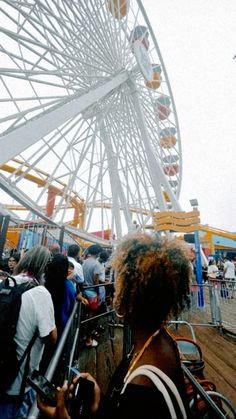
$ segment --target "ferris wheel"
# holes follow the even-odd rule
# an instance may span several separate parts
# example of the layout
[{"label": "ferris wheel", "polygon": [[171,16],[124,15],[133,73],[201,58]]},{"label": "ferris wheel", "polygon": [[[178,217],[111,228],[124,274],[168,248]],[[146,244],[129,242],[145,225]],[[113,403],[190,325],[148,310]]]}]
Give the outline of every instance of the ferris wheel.
[{"label": "ferris wheel", "polygon": [[3,0],[0,14],[0,149],[0,200],[11,209],[27,210],[26,219],[38,217],[61,224],[71,224],[86,232],[107,231],[119,238],[136,224],[144,228],[151,224],[155,212],[180,209],[178,201],[181,184],[182,163],[181,146],[178,123],[174,101],[164,64],[155,36],[141,0],[53,0],[27,0],[23,1]]}]

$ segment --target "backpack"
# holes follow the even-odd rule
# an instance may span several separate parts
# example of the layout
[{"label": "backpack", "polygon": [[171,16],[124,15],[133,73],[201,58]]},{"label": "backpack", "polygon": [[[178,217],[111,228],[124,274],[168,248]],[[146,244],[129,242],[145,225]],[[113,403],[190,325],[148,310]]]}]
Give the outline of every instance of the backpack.
[{"label": "backpack", "polygon": [[[36,338],[36,335],[33,336],[20,360],[17,359],[16,348],[16,343],[14,339],[16,332],[17,325],[21,304],[21,298],[23,293],[38,285],[35,280],[28,281],[21,284],[17,284],[15,278],[10,276],[0,284],[0,342],[1,340],[0,349],[0,396],[4,395],[14,381],[27,354],[30,354],[30,351]],[[10,286],[9,281],[9,277],[13,282],[13,286]]]}]

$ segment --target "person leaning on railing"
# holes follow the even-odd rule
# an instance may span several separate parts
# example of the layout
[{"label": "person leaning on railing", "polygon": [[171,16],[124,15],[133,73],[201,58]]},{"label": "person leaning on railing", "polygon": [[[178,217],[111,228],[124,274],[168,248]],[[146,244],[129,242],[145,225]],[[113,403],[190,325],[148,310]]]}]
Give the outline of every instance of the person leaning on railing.
[{"label": "person leaning on railing", "polygon": [[[118,316],[123,318],[125,322],[129,324],[132,335],[133,346],[126,359],[124,359],[111,380],[105,401],[102,397],[104,410],[102,410],[100,401],[100,391],[94,379],[88,373],[86,378],[95,382],[94,402],[91,406],[91,414],[103,418],[123,418],[137,419],[145,417],[152,419],[156,418],[157,412],[161,412],[162,419],[170,417],[164,401],[157,389],[153,387],[145,377],[139,376],[127,386],[125,393],[117,399],[110,396],[114,393],[118,394],[127,378],[136,368],[146,364],[159,368],[172,380],[179,392],[187,411],[188,411],[185,384],[177,345],[164,326],[171,317],[176,317],[188,303],[189,297],[189,285],[191,274],[188,251],[187,247],[177,239],[168,239],[141,233],[134,233],[124,238],[117,248],[111,260],[111,265],[115,272],[115,288],[114,307]],[[57,408],[49,408],[39,399],[38,404],[40,409],[52,418],[65,419],[70,417],[64,404],[65,387],[59,393]],[[75,418],[80,418],[79,413]]]}]

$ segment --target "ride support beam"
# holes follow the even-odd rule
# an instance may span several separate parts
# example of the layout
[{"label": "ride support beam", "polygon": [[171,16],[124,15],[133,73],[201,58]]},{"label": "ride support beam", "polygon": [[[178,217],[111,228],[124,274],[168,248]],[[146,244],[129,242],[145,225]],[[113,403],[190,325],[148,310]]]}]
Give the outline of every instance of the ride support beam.
[{"label": "ride support beam", "polygon": [[137,114],[138,123],[139,127],[141,133],[149,167],[150,179],[151,177],[153,187],[160,210],[163,211],[167,210],[167,205],[162,192],[161,185],[163,185],[166,192],[168,192],[173,208],[177,211],[181,211],[181,207],[176,197],[171,189],[167,179],[159,162],[155,156],[150,142],[145,120],[137,90],[137,87],[134,81],[130,79],[128,83],[130,87],[132,93],[133,99],[133,104]]},{"label": "ride support beam", "polygon": [[48,195],[47,199],[46,208],[45,212],[47,217],[51,217],[53,214],[54,209],[55,205],[56,197],[58,192],[57,189],[50,185],[49,184],[48,191]]},{"label": "ride support beam", "polygon": [[0,160],[0,165],[4,164],[14,157],[18,155],[54,130],[58,128],[58,123],[60,120],[60,126],[70,119],[76,116],[87,108],[103,98],[108,94],[126,81],[129,77],[128,72],[124,71],[98,87],[89,91],[89,92],[77,97],[75,96],[69,101],[59,106],[55,106],[48,110],[38,115],[17,128],[0,136],[0,147],[1,151]]}]

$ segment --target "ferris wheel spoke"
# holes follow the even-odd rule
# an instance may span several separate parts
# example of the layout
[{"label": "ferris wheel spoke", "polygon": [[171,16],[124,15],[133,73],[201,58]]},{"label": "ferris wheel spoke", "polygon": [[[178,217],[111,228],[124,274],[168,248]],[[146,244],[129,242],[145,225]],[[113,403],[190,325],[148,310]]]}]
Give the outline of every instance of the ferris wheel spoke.
[{"label": "ferris wheel spoke", "polygon": [[[47,160],[48,154],[50,151],[57,159],[58,164],[54,170],[55,171],[51,171],[51,176],[48,176],[48,181],[45,186],[47,187],[50,180],[55,179],[55,174],[57,167],[61,166],[60,158],[65,157],[66,151],[63,156],[56,152],[56,147],[61,144],[61,139],[65,136],[67,132],[62,133],[58,131],[58,132],[53,134],[51,139],[47,137],[47,140],[43,140],[43,144],[39,144],[29,156],[28,152],[26,158],[22,157],[22,164],[17,167],[17,168],[10,178],[14,178],[17,172],[24,169],[21,176],[17,175],[17,176],[14,182],[17,184],[33,169],[34,169],[38,172],[37,166],[39,162]],[[71,169],[66,163],[63,158],[63,164],[68,171],[68,173]],[[70,125],[68,127],[68,131],[74,127]],[[77,124],[76,120],[73,125]],[[60,174],[60,178],[63,176]],[[27,167],[27,169],[24,168]],[[58,176],[57,179],[58,182]]]},{"label": "ferris wheel spoke", "polygon": [[[93,179],[94,175],[94,170],[90,164],[88,179],[88,188],[87,203],[87,207],[90,208],[90,212],[86,222],[87,229],[89,229],[91,221],[94,211],[97,207],[97,203],[99,202],[103,203],[109,200],[108,196],[105,195],[103,189],[104,179],[106,179],[106,171],[107,173],[106,160],[105,151],[100,149],[100,159],[101,163],[97,170],[95,174],[95,179]],[[96,179],[96,183],[91,183],[91,181]]]},{"label": "ferris wheel spoke", "polygon": [[[12,70],[17,71],[17,69],[18,68],[21,69],[21,67],[19,67],[19,63],[22,62],[22,64],[30,66],[32,68],[37,67],[39,70],[48,72],[47,71],[49,70],[45,67],[47,66],[40,66],[38,61],[37,64],[37,65],[31,60],[27,59],[23,59],[22,55],[20,55],[12,51],[11,52],[7,51],[5,47],[0,45],[0,52],[1,52],[6,56],[15,64],[16,68],[9,69],[10,73]],[[2,72],[5,76],[7,72],[6,73],[5,68],[1,68],[0,71],[2,75]],[[43,56],[40,56],[40,60],[42,57]]]},{"label": "ferris wheel spoke", "polygon": [[[98,42],[97,38],[91,33],[89,34],[90,38],[90,43],[93,39],[93,46],[97,45],[97,49],[91,48],[88,43],[89,39],[87,39],[83,33],[80,33],[80,44],[82,44],[84,48],[81,50],[76,47],[78,35],[73,29],[73,38],[68,42],[71,44],[73,52],[77,52],[78,55],[82,57],[89,57],[92,51],[93,57],[93,62],[92,66],[96,69],[95,63],[101,64],[101,59],[103,59],[103,71],[110,74],[110,66],[112,61],[112,55],[110,58],[110,62],[108,59],[107,63],[105,58],[104,60],[104,56],[102,57],[100,53],[101,46]],[[70,7],[71,3],[65,2],[70,10],[70,11],[74,13],[78,22],[83,26],[83,21],[81,17],[77,11],[78,6],[73,4],[73,8]],[[68,13],[67,15],[59,6],[59,10],[64,16],[65,20],[73,24]],[[101,67],[97,66],[97,70],[101,72]],[[72,32],[72,31],[67,25],[66,29]],[[84,59],[82,63],[87,65]],[[55,16],[56,19],[61,20]]]},{"label": "ferris wheel spoke", "polygon": [[121,216],[120,212],[120,208],[123,209],[127,225],[131,228],[131,220],[129,212],[127,211],[127,207],[124,205],[126,201],[124,192],[122,186],[118,168],[118,153],[114,153],[111,142],[109,133],[105,130],[105,123],[102,127],[103,138],[105,145],[106,152],[108,161],[108,169],[111,182],[111,190],[114,212],[114,216],[116,224],[117,232],[118,237],[121,237],[122,233]]},{"label": "ferris wheel spoke", "polygon": [[152,182],[154,189],[156,195],[160,204],[161,210],[166,210],[166,204],[165,204],[161,189],[161,185],[163,182],[166,183],[162,172],[160,169],[159,164],[152,151],[150,147],[149,138],[144,119],[141,107],[140,106],[139,99],[136,94],[133,102],[135,109],[137,113],[137,122],[144,142],[145,148],[145,153],[146,153],[149,165],[150,173],[152,177]]},{"label": "ferris wheel spoke", "polygon": [[24,111],[20,111],[20,108],[18,112],[19,113],[14,114],[1,118],[0,119],[0,124],[6,122],[6,121],[15,120],[17,119],[17,123],[22,119],[27,121],[26,116],[31,114],[35,112],[36,111],[41,110],[45,111],[48,109],[46,108],[51,108],[51,106],[52,106],[62,102],[57,99],[56,99],[40,105],[32,107],[31,108]]},{"label": "ferris wheel spoke", "polygon": [[[114,32],[112,29],[111,21],[107,20],[107,15],[104,11],[97,8],[95,10],[95,3],[90,1],[90,6],[93,11],[93,20],[91,17],[89,11],[89,7],[81,2],[80,6],[76,5],[77,9],[79,6],[83,11],[86,17],[87,17],[92,29],[91,34],[95,43],[99,49],[104,50],[105,45],[105,50],[106,56],[108,56],[111,67],[114,67],[114,62],[119,62],[119,53],[117,49],[116,40],[114,37]],[[94,34],[103,35],[103,37],[94,37]],[[103,27],[105,23],[105,29]],[[100,32],[102,28],[102,33]],[[103,12],[103,16],[101,15]]]},{"label": "ferris wheel spoke", "polygon": [[[124,63],[122,55],[126,49],[126,40],[125,36],[121,32],[116,30],[116,24],[115,20],[109,20],[108,15],[108,11],[104,8],[102,14],[103,12],[103,17],[107,27],[109,32],[109,37],[107,41],[108,47],[109,49],[114,50],[113,65],[115,67],[122,68]],[[123,40],[123,44],[122,46],[122,42],[121,37]]]},{"label": "ferris wheel spoke", "polygon": [[[145,175],[144,177],[136,171],[136,167],[142,167],[142,164],[139,165],[138,159],[143,154],[138,151],[134,156],[131,152],[133,146],[137,148],[137,142],[133,141],[133,139],[137,140],[136,139],[135,133],[133,133],[132,125],[130,125],[131,130],[130,131],[130,138],[126,136],[126,142],[122,143],[120,149],[117,149],[116,154],[120,156],[120,163],[121,173],[126,173],[126,177],[124,177],[123,182],[124,184],[126,180],[125,188],[130,197],[137,196],[136,188],[132,194],[132,190],[135,184],[138,192],[139,198],[140,203],[142,204],[142,200],[140,190],[137,186],[139,185],[143,185],[143,180],[145,180]],[[129,111],[126,107],[125,113],[128,115]],[[132,202],[134,198],[128,200],[128,202]],[[122,102],[121,107],[126,106]],[[130,142],[130,148],[127,147]],[[129,161],[127,160],[129,155]],[[131,162],[130,159],[134,159]],[[131,168],[135,168],[132,171]],[[129,184],[133,186],[131,188]],[[145,185],[143,189],[145,191]]]},{"label": "ferris wheel spoke", "polygon": [[[58,124],[58,119],[62,123],[72,117],[77,115],[79,111],[93,103],[95,98],[99,99],[105,96],[113,89],[123,83],[127,78],[127,74],[123,73],[118,75],[118,76],[104,85],[97,88],[91,93],[91,92],[72,100],[68,103],[66,103],[59,108],[58,107],[54,108],[47,113],[44,112],[43,115],[37,116],[37,118],[29,121],[27,125],[18,127],[17,133],[13,131],[0,138],[0,145],[5,143],[3,141],[10,141],[14,146],[15,153],[20,153],[22,149],[35,143],[49,132],[56,128]],[[2,164],[13,157],[11,150],[4,150],[5,152],[0,158],[0,164]],[[18,139],[19,135],[22,135],[22,143],[19,145]]]},{"label": "ferris wheel spoke", "polygon": [[[99,194],[101,198],[101,202],[104,202],[104,197],[102,193],[102,187],[103,177],[105,173],[104,174],[103,166],[105,154],[104,153],[101,157],[101,163],[102,163],[99,169],[99,172],[96,177],[96,181],[95,185],[91,188],[89,183],[88,185],[90,190],[90,195],[88,201],[87,200],[89,209],[90,207],[90,212],[86,222],[86,229],[89,229],[94,212],[94,211],[97,206],[97,198],[98,192]],[[98,189],[98,188],[100,184],[101,189],[99,192]]]}]

